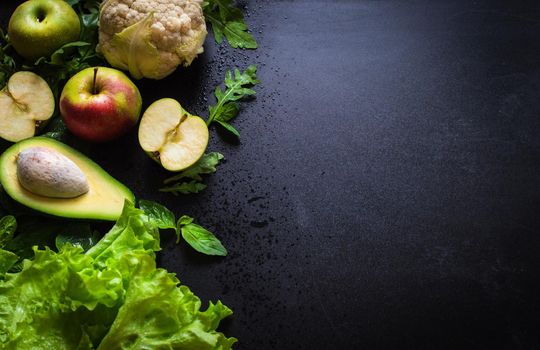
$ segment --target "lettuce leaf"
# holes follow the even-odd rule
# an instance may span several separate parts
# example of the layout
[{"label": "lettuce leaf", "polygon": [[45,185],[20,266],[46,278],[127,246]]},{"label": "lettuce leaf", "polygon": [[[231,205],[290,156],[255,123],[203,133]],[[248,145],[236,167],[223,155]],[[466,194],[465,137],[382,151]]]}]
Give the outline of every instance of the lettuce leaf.
[{"label": "lettuce leaf", "polygon": [[21,271],[16,273],[6,273],[4,281],[0,281],[0,349],[142,349],[230,349],[235,340],[215,331],[221,319],[231,314],[231,310],[220,303],[210,305],[206,311],[200,311],[201,301],[185,286],[181,285],[177,278],[163,269],[155,267],[155,251],[159,250],[159,233],[156,226],[143,211],[126,202],[123,213],[113,228],[94,246],[85,253],[81,247],[66,243],[61,246],[59,252],[34,247],[34,259],[24,260]]}]

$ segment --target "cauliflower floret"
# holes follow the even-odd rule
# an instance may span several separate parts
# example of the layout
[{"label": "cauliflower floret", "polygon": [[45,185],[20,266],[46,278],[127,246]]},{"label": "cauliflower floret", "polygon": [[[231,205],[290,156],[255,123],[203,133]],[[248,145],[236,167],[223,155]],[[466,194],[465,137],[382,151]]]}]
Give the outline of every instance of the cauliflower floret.
[{"label": "cauliflower floret", "polygon": [[132,76],[136,78],[146,77],[156,79],[160,79],[172,73],[179,64],[189,65],[197,55],[203,52],[203,44],[207,33],[205,20],[202,9],[202,0],[106,0],[102,5],[100,13],[99,40],[98,49],[112,66],[120,69],[129,70]]}]

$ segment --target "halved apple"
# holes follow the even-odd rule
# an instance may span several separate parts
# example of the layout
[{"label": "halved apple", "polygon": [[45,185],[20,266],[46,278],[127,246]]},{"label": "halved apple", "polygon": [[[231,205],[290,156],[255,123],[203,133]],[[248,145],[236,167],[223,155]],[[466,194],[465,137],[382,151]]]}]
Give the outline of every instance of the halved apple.
[{"label": "halved apple", "polygon": [[208,143],[209,136],[208,129],[204,120],[198,116],[194,116],[185,111],[182,107],[176,100],[169,98],[163,98],[151,104],[143,114],[139,128],[138,136],[140,145],[152,158],[161,163],[164,168],[170,171],[180,171],[194,164],[203,155]]},{"label": "halved apple", "polygon": [[55,106],[54,96],[46,81],[36,74],[28,71],[20,71],[13,74],[6,85],[0,92],[0,137],[8,141],[15,142],[34,136],[37,128],[43,125],[50,119],[54,112]]}]

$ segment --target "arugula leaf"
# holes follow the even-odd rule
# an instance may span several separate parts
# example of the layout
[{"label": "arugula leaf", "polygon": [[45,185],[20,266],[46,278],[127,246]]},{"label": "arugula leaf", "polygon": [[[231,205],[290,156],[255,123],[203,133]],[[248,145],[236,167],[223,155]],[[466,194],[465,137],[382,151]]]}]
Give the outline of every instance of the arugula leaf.
[{"label": "arugula leaf", "polygon": [[226,71],[225,78],[225,83],[226,89],[224,92],[218,85],[214,93],[217,101],[216,105],[208,107],[210,114],[206,123],[209,125],[213,122],[217,122],[230,132],[239,137],[239,132],[228,123],[239,113],[239,105],[235,102],[256,94],[256,92],[250,88],[261,82],[256,77],[257,67],[251,64],[242,74],[238,69],[234,69],[234,77],[231,71]]},{"label": "arugula leaf", "polygon": [[220,44],[225,36],[231,47],[235,48],[250,49],[255,49],[258,47],[257,43],[253,37],[248,31],[248,28],[244,21],[244,17],[242,11],[233,5],[233,0],[209,0],[203,4],[203,10],[205,18],[211,24],[216,43]]},{"label": "arugula leaf", "polygon": [[217,122],[228,131],[235,135],[238,139],[240,136],[240,135],[238,131],[230,124],[226,122],[218,120]]},{"label": "arugula leaf", "polygon": [[158,228],[163,229],[176,229],[175,220],[175,215],[169,209],[162,205],[158,203],[151,201],[141,199],[139,202],[139,206],[145,213],[148,217]]},{"label": "arugula leaf", "polygon": [[197,251],[207,255],[227,256],[227,252],[226,248],[221,243],[214,235],[213,233],[198,225],[193,223],[193,218],[185,215],[178,220],[177,227],[177,244],[180,240],[180,234],[186,242]]},{"label": "arugula leaf", "polygon": [[206,189],[207,185],[196,181],[191,181],[189,182],[183,182],[167,187],[159,189],[160,192],[171,193],[176,196],[180,194],[189,194],[198,193]]},{"label": "arugula leaf", "polygon": [[[195,164],[174,176],[171,177],[164,180],[164,184],[172,184],[159,190],[162,192],[170,192],[176,195],[181,194],[198,193],[205,189],[207,186],[202,183],[203,179],[201,175],[214,173],[219,162],[224,159],[223,154],[216,152],[212,152],[202,156]],[[190,179],[193,181],[181,181],[184,179]]]},{"label": "arugula leaf", "polygon": [[217,152],[211,152],[204,155],[194,164],[188,168],[182,171],[178,174],[163,181],[166,184],[177,181],[184,178],[188,178],[199,181],[202,181],[202,174],[210,174],[216,172],[216,167],[219,163],[224,157],[221,153]]}]

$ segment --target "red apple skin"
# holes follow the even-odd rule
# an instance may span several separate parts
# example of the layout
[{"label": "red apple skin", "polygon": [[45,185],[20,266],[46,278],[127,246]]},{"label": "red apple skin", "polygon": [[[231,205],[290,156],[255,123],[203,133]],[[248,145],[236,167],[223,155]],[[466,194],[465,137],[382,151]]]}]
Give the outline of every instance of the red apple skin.
[{"label": "red apple skin", "polygon": [[[94,67],[85,69],[71,77],[66,84],[61,94],[59,105],[60,111],[67,128],[78,137],[91,142],[106,142],[120,137],[137,124],[141,112],[142,100],[140,93],[137,87],[125,74],[118,70],[105,67]],[[97,68],[96,74],[94,83],[94,72]]]}]

